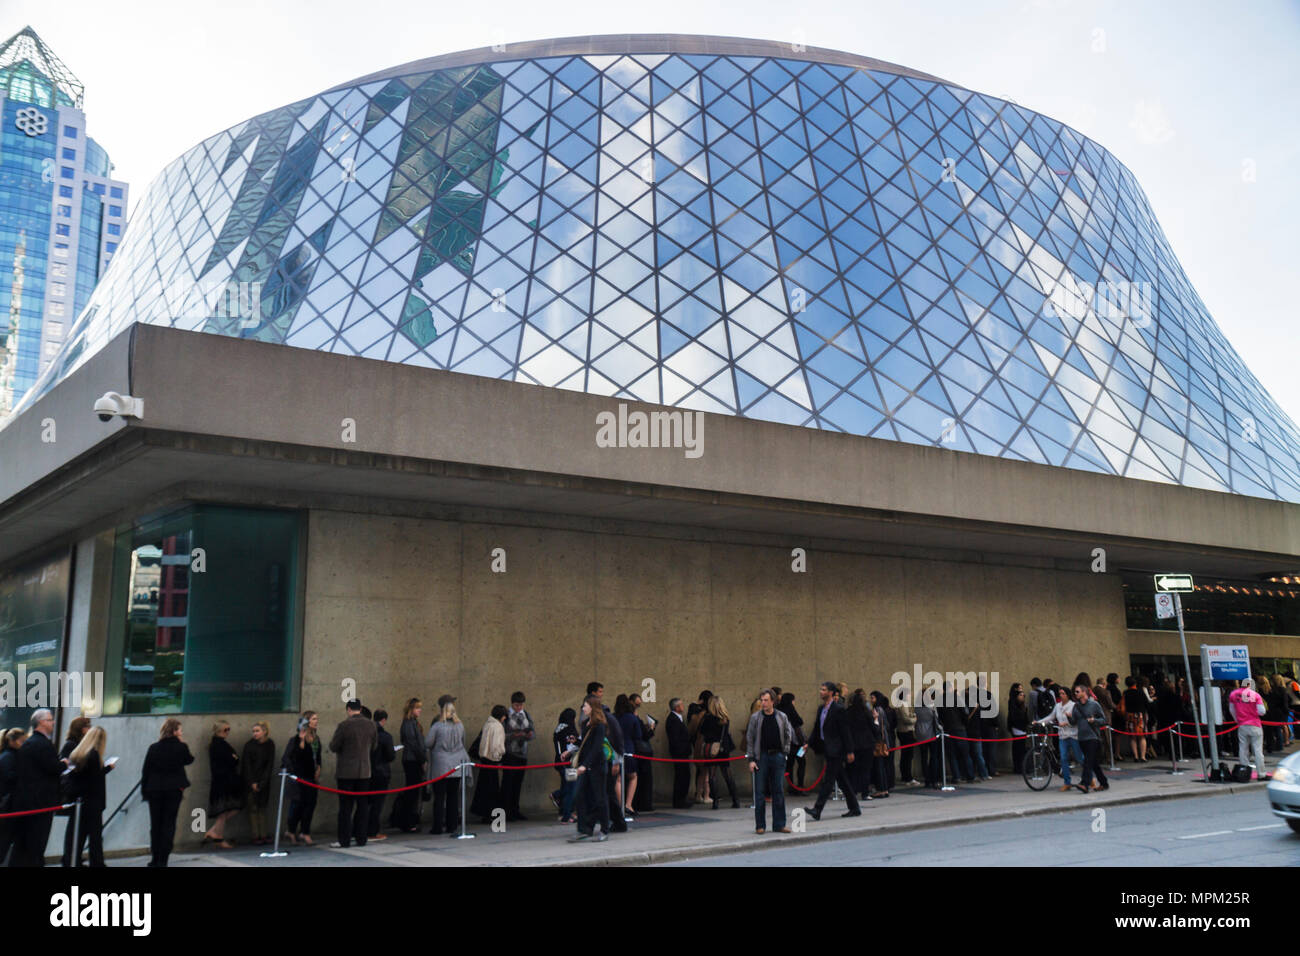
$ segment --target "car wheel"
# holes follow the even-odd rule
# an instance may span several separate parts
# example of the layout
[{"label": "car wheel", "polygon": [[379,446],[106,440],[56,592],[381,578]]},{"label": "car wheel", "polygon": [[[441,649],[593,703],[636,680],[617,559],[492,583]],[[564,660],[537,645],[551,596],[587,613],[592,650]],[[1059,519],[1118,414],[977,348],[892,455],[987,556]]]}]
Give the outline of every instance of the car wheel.
[{"label": "car wheel", "polygon": [[1296,833],[1300,834],[1300,819],[1288,818],[1286,820],[1289,827]]}]

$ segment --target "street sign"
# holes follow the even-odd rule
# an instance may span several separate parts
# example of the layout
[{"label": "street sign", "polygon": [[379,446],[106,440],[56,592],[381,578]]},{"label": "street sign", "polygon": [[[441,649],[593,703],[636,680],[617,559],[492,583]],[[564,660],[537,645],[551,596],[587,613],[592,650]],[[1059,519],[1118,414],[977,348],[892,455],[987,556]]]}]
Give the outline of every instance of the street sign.
[{"label": "street sign", "polygon": [[1170,594],[1164,593],[1155,593],[1155,608],[1158,619],[1174,618],[1175,612],[1173,597]]},{"label": "street sign", "polygon": [[1174,593],[1190,593],[1194,590],[1192,576],[1188,574],[1170,573],[1154,574],[1155,588],[1157,592]]},{"label": "street sign", "polygon": [[1208,677],[1212,680],[1241,680],[1250,676],[1249,646],[1239,645],[1202,645],[1202,659],[1207,668]]}]

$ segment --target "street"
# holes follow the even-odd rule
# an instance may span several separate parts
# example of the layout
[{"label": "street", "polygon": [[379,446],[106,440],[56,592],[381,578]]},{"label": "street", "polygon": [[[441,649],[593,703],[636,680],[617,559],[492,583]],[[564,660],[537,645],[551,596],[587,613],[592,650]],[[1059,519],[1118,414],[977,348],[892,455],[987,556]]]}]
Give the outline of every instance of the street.
[{"label": "street", "polygon": [[[1046,865],[1195,866],[1300,866],[1300,838],[1269,811],[1263,792],[1256,790],[1219,793],[1211,796],[1079,810],[1062,813],[931,828],[756,852],[742,852],[659,865],[701,866],[1022,866],[1037,861]],[[1105,828],[1094,833],[1094,820]]]}]

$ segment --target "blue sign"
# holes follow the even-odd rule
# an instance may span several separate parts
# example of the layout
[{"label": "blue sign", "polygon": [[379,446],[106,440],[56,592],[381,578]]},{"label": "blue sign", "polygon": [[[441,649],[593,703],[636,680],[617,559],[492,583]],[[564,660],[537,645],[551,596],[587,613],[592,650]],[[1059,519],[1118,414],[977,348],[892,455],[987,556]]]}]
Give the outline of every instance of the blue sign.
[{"label": "blue sign", "polygon": [[1212,680],[1241,680],[1250,676],[1250,664],[1248,646],[1214,646],[1206,645],[1202,647],[1203,661],[1208,664],[1209,670],[1208,677]]}]

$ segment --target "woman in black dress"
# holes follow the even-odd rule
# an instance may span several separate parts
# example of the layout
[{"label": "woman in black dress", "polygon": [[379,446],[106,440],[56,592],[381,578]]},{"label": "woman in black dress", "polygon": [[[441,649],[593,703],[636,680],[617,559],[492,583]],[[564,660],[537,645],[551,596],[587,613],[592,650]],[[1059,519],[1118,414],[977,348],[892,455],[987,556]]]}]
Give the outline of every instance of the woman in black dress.
[{"label": "woman in black dress", "polygon": [[304,715],[299,721],[297,734],[291,738],[282,758],[282,766],[298,779],[290,783],[290,801],[285,836],[292,845],[300,841],[306,845],[312,845],[311,830],[312,819],[317,802],[318,789],[298,781],[315,781],[318,768],[314,747],[316,740],[309,716]]},{"label": "woman in black dress", "polygon": [[[28,734],[20,728],[13,728],[3,732],[0,738],[0,814],[10,812],[18,789],[17,755]],[[13,818],[0,818],[0,866],[4,866],[13,838]]]},{"label": "woman in black dress", "polygon": [[247,806],[255,845],[264,845],[272,842],[267,830],[266,813],[273,787],[276,758],[274,742],[270,739],[269,726],[265,721],[258,721],[253,726],[251,739],[245,744],[240,764],[241,777],[247,790]]},{"label": "woman in black dress", "polygon": [[163,724],[159,740],[148,748],[142,770],[141,791],[150,808],[151,829],[150,842],[152,856],[149,867],[166,867],[173,844],[177,817],[184,791],[190,784],[183,768],[195,760],[183,741],[181,721],[170,717]]},{"label": "woman in black dress", "polygon": [[75,851],[71,856],[73,866],[80,866],[82,850],[89,844],[89,867],[105,867],[102,837],[103,824],[102,815],[106,805],[106,776],[114,767],[105,763],[106,733],[102,727],[88,727],[80,742],[69,754],[69,767],[73,773],[71,785],[72,796],[81,801],[80,813],[71,819],[68,827],[77,833]]},{"label": "woman in black dress", "polygon": [[243,808],[243,783],[238,770],[238,755],[228,741],[231,728],[227,721],[217,721],[213,727],[213,734],[209,747],[209,755],[211,778],[209,798],[207,811],[211,825],[204,837],[204,843],[215,842],[222,848],[231,849],[235,844],[224,837],[224,829],[226,822]]},{"label": "woman in black dress", "polygon": [[803,731],[803,722],[794,705],[795,695],[787,692],[782,694],[776,709],[781,710],[787,717],[791,724],[793,731],[790,752],[787,757],[786,774],[800,788],[804,787],[806,772],[806,757],[799,754],[806,746],[806,738]]}]

